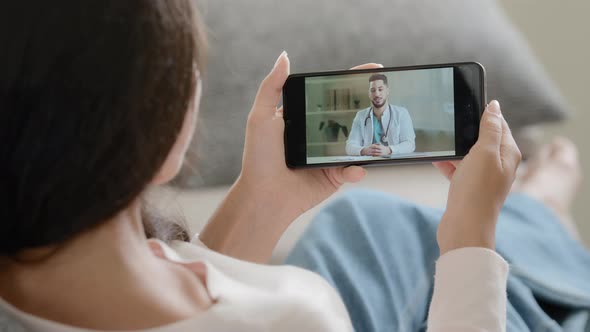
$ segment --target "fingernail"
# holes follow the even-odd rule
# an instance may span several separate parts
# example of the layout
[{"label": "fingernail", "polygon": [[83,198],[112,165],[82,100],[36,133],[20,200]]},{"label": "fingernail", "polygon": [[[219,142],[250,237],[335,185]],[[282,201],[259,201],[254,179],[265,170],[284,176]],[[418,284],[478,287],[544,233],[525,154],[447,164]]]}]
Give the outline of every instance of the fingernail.
[{"label": "fingernail", "polygon": [[273,68],[277,68],[276,67],[282,58],[283,56],[287,56],[287,53],[284,49],[277,59],[273,67]]},{"label": "fingernail", "polygon": [[501,116],[501,110],[499,102],[497,100],[493,100],[493,101],[489,103],[487,107],[487,111],[491,113],[496,115]]},{"label": "fingernail", "polygon": [[384,67],[383,64],[376,64],[380,67],[383,68]]}]

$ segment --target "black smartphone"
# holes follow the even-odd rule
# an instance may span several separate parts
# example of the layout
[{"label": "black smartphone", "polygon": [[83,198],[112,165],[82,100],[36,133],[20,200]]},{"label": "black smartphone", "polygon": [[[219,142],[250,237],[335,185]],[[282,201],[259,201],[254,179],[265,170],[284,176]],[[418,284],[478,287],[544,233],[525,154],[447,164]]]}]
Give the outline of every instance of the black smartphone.
[{"label": "black smartphone", "polygon": [[463,158],[477,140],[481,115],[486,104],[485,79],[485,70],[481,64],[474,62],[444,64],[292,74],[288,77],[283,89],[283,115],[285,123],[284,141],[287,166],[291,168],[326,167],[353,165],[378,165],[428,162]]}]

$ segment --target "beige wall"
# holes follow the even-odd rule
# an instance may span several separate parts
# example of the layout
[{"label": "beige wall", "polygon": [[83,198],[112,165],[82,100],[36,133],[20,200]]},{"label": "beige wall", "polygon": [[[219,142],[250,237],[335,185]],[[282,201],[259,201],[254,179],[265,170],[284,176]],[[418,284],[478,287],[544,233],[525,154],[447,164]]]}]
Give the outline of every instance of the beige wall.
[{"label": "beige wall", "polygon": [[[573,117],[565,123],[557,125],[543,126],[544,134],[544,140],[548,140],[555,135],[563,135],[571,138],[577,143],[580,150],[584,173],[588,177],[590,173],[590,23],[587,16],[590,11],[590,1],[583,0],[552,1],[548,0],[500,0],[508,15],[529,41],[531,46],[570,104],[574,113]],[[587,180],[582,186],[581,192],[574,204],[574,218],[579,226],[586,243],[590,243],[590,184]]]}]

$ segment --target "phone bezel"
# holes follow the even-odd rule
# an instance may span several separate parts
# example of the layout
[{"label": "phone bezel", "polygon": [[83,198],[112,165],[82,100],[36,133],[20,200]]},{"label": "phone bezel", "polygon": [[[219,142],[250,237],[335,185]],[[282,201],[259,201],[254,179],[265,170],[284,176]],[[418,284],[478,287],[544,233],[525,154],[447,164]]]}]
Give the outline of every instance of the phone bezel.
[{"label": "phone bezel", "polygon": [[[485,68],[477,62],[461,62],[457,63],[450,63],[367,69],[332,71],[292,74],[287,79],[283,89],[283,116],[285,124],[284,138],[285,154],[286,163],[289,168],[317,168],[338,167],[351,165],[370,166],[401,164],[421,163],[445,160],[453,160],[462,159],[477,140],[479,131],[479,122],[486,103]],[[306,138],[305,77],[348,75],[358,73],[388,72],[427,69],[446,68],[453,67],[454,85],[455,117],[455,156],[447,156],[425,157],[360,161],[336,162],[307,164]]]}]

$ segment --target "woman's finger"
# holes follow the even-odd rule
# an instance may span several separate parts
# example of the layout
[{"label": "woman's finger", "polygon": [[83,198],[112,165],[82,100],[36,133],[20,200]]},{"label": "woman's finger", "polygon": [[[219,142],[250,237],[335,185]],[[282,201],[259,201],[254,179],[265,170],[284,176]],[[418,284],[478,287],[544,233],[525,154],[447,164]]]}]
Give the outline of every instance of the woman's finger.
[{"label": "woman's finger", "polygon": [[453,162],[449,161],[438,161],[432,163],[434,167],[438,169],[448,180],[451,180],[453,176],[456,169],[456,167]]},{"label": "woman's finger", "polygon": [[282,118],[283,116],[283,106],[280,107],[276,109],[274,114],[275,116],[275,118]]},{"label": "woman's finger", "polygon": [[366,170],[361,167],[357,166],[348,166],[350,167],[331,168],[325,169],[326,174],[336,186],[337,187],[345,183],[352,183],[360,181],[366,174]]},{"label": "woman's finger", "polygon": [[505,119],[503,119],[502,123],[503,129],[503,133],[500,154],[503,160],[503,164],[508,167],[509,170],[515,172],[522,159],[522,155],[514,139],[510,129]]},{"label": "woman's finger", "polygon": [[499,153],[503,132],[503,119],[499,103],[495,99],[489,103],[482,115],[478,140],[476,144],[485,146],[491,150],[495,150]]},{"label": "woman's finger", "polygon": [[382,64],[372,63],[368,63],[360,65],[351,68],[351,70],[368,69],[379,68],[383,68],[383,66]]},{"label": "woman's finger", "polygon": [[367,172],[365,169],[359,166],[348,166],[350,167],[345,167],[340,169],[342,176],[343,182],[349,183],[353,183],[357,182],[361,180],[366,176]]},{"label": "woman's finger", "polygon": [[266,77],[261,84],[255,99],[255,100],[252,112],[262,112],[266,113],[269,109],[274,112],[280,100],[283,86],[290,72],[290,63],[286,52],[283,51],[277,60],[272,70]]}]

